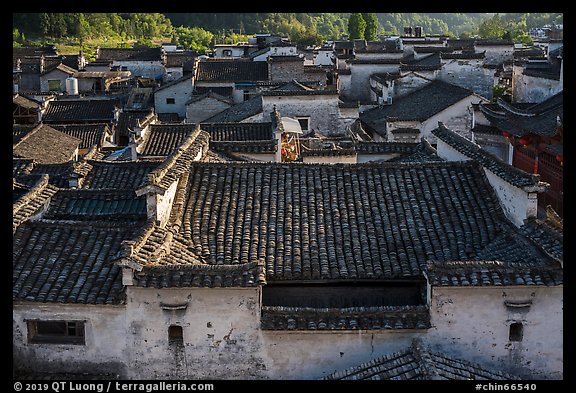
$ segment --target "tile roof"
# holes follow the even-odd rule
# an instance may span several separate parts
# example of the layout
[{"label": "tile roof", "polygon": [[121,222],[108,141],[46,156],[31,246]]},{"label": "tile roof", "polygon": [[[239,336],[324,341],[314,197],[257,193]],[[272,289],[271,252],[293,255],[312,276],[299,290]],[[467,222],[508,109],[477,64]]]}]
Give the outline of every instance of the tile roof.
[{"label": "tile roof", "polygon": [[149,123],[153,121],[157,118],[153,110],[136,110],[124,111],[120,112],[119,116],[118,121],[115,127],[115,131],[121,136],[128,136],[130,130],[134,130],[138,125],[139,121],[142,127]]},{"label": "tile roof", "polygon": [[77,100],[58,100],[48,102],[47,106],[42,118],[43,121],[48,123],[69,122],[78,123],[82,121],[87,122],[112,122],[114,119],[114,109],[118,104],[115,99],[81,99]]},{"label": "tile roof", "polygon": [[[476,259],[472,255],[494,255],[504,261],[517,258],[516,254],[509,256],[489,249],[511,228],[480,166],[473,161],[462,162],[406,163],[388,163],[345,165],[250,163],[230,163],[226,165],[205,163],[189,163],[188,180],[180,233],[191,249],[210,264],[234,264],[255,261],[266,268],[266,281],[332,279],[372,279],[420,277],[427,262],[432,259],[443,261]],[[536,249],[523,244],[515,248],[527,259],[543,257]]]},{"label": "tile roof", "polygon": [[141,161],[128,161],[124,162],[93,160],[89,160],[83,165],[87,167],[82,175],[84,177],[81,184],[82,188],[93,189],[129,189],[133,190],[143,185],[147,179],[147,175],[159,166],[161,162]]},{"label": "tile roof", "polygon": [[521,261],[517,263],[512,263],[497,261],[453,261],[449,262],[429,262],[426,272],[431,286],[524,286],[539,285],[554,286],[563,284],[563,271],[560,265],[536,265],[525,264]]},{"label": "tile roof", "polygon": [[68,124],[64,125],[56,124],[52,125],[53,128],[64,133],[75,137],[81,140],[79,148],[82,149],[86,149],[95,145],[101,147],[107,134],[112,134],[107,124],[97,123],[95,124]]},{"label": "tile roof", "polygon": [[295,80],[293,80],[281,86],[268,90],[262,92],[262,96],[290,96],[313,95],[334,95],[338,96],[339,92],[336,88],[315,88],[301,83]]},{"label": "tile roof", "polygon": [[342,371],[337,371],[320,379],[327,380],[519,380],[519,377],[497,370],[492,370],[481,365],[464,360],[458,359],[441,352],[431,351],[425,347],[420,340],[414,340],[411,346],[404,350],[381,356]]},{"label": "tile roof", "polygon": [[41,103],[31,98],[23,96],[19,94],[15,94],[14,96],[13,94],[13,104],[14,104],[27,109],[40,109]]},{"label": "tile roof", "polygon": [[97,52],[97,60],[133,61],[161,61],[163,58],[163,48],[142,48],[99,48]]},{"label": "tile roof", "polygon": [[262,96],[256,96],[241,103],[234,105],[227,109],[205,120],[204,123],[218,123],[239,122],[257,114],[262,113]]},{"label": "tile roof", "polygon": [[247,123],[228,122],[230,123],[201,123],[200,125],[201,129],[209,133],[211,142],[214,141],[245,141],[266,140],[270,140],[274,138],[272,128],[272,124],[269,122]]},{"label": "tile roof", "polygon": [[542,102],[526,108],[517,108],[499,99],[497,103],[498,107],[484,105],[480,104],[479,108],[485,115],[493,126],[519,137],[529,134],[533,134],[548,137],[556,135],[563,120],[563,91],[548,98]]},{"label": "tile roof", "polygon": [[232,153],[236,152],[251,153],[275,153],[277,148],[276,141],[272,139],[267,140],[245,141],[210,141],[210,148],[216,152],[228,152]]},{"label": "tile roof", "polygon": [[122,302],[124,294],[121,268],[109,262],[110,257],[118,251],[123,240],[135,237],[140,225],[127,222],[116,223],[97,221],[57,221],[42,219],[35,221],[29,221],[19,226],[13,237],[13,283],[12,288],[13,300],[20,300],[38,302],[74,303],[85,304],[118,304]]},{"label": "tile roof", "polygon": [[26,188],[25,192],[13,203],[13,234],[20,225],[34,215],[45,206],[53,195],[57,192],[58,188],[48,183],[48,175],[34,176],[32,186]]},{"label": "tile roof", "polygon": [[334,308],[290,307],[279,306],[261,306],[261,324],[263,329],[270,330],[347,330],[368,329],[372,330],[397,329],[425,329],[430,328],[429,312],[427,306],[393,306]]},{"label": "tile roof", "polygon": [[68,135],[53,128],[45,124],[40,124],[22,137],[13,147],[13,156],[32,159],[39,163],[49,164],[65,163],[74,159],[74,155],[81,142],[78,138]]},{"label": "tile roof", "polygon": [[433,80],[421,88],[404,96],[395,99],[392,104],[367,110],[360,115],[361,121],[380,133],[386,133],[381,125],[391,121],[423,121],[444,110],[455,104],[474,93],[470,90],[438,80]]},{"label": "tile roof", "polygon": [[418,59],[407,60],[403,60],[400,67],[401,71],[415,71],[436,70],[440,69],[442,66],[440,54],[437,52],[425,55]]},{"label": "tile roof", "polygon": [[167,156],[182,144],[182,143],[196,128],[196,124],[151,124],[141,143],[143,147],[139,147],[139,156]]},{"label": "tile roof", "polygon": [[99,220],[116,221],[118,220],[135,222],[139,220],[145,221],[147,217],[145,197],[137,197],[132,189],[110,189],[106,190],[92,189],[73,190],[61,190],[52,196],[49,207],[42,217],[46,219],[59,220]]},{"label": "tile roof", "polygon": [[244,82],[269,81],[268,62],[255,62],[248,60],[205,60],[197,62],[196,78],[196,82]]},{"label": "tile roof", "polygon": [[479,163],[484,167],[516,187],[522,188],[526,187],[539,189],[545,187],[547,183],[541,183],[539,174],[531,174],[510,165],[504,162],[489,152],[481,148],[480,146],[464,137],[440,124],[439,127],[431,131],[432,134],[458,151],[463,154]]},{"label": "tile roof", "polygon": [[197,127],[187,135],[180,144],[173,149],[165,160],[156,168],[148,174],[145,182],[137,191],[137,195],[143,193],[146,188],[152,188],[162,192],[169,188],[172,183],[178,180],[183,173],[187,172],[189,163],[201,160],[209,149],[209,134]]},{"label": "tile roof", "polygon": [[17,144],[19,141],[33,129],[38,125],[26,124],[13,124],[13,145]]},{"label": "tile roof", "polygon": [[58,70],[71,76],[76,73],[77,73],[77,69],[72,68],[64,64],[60,63],[55,63],[57,64],[53,64],[50,66],[45,68],[45,69],[40,75],[42,76],[55,70]]},{"label": "tile roof", "polygon": [[526,220],[524,225],[520,228],[524,235],[526,236],[539,246],[547,255],[561,262],[563,261],[563,230],[562,226],[555,225],[547,220],[544,220],[536,218],[531,218]]}]

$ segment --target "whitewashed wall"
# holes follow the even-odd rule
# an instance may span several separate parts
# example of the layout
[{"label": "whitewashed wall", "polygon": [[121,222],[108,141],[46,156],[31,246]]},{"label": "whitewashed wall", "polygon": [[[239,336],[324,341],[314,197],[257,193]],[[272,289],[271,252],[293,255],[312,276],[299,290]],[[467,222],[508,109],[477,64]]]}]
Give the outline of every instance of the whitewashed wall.
[{"label": "whitewashed wall", "polygon": [[[126,311],[124,306],[44,303],[26,302],[13,302],[13,357],[15,366],[29,368],[36,372],[48,372],[58,370],[73,373],[124,373],[129,366],[125,361],[126,349],[126,328]],[[50,320],[85,321],[85,345],[59,344],[40,344],[28,343],[28,330],[26,320]]]},{"label": "whitewashed wall", "polygon": [[[537,192],[528,192],[511,184],[484,167],[484,171],[497,196],[505,214],[510,221],[518,227],[524,224],[524,219],[537,216]],[[437,154],[442,158],[448,161],[461,161],[470,160],[470,158],[453,148],[453,147],[438,139],[437,142]]]},{"label": "whitewashed wall", "polygon": [[563,86],[560,80],[551,79],[531,76],[523,74],[523,67],[519,66],[513,66],[512,96],[513,102],[522,103],[539,103],[559,92],[563,90]]},{"label": "whitewashed wall", "polygon": [[492,89],[494,85],[494,78],[495,70],[490,68],[483,67],[483,59],[467,59],[463,60],[452,59],[443,61],[443,65],[438,74],[438,79],[449,83],[469,89],[482,96],[488,99],[492,99]]},{"label": "whitewashed wall", "polygon": [[328,135],[337,135],[345,132],[345,125],[340,119],[340,109],[338,106],[338,95],[332,94],[333,95],[291,96],[263,96],[263,113],[268,114],[272,112],[275,106],[282,116],[291,117],[310,117],[309,124],[309,129],[313,129]]},{"label": "whitewashed wall", "polygon": [[[433,349],[440,350],[456,357],[479,363],[497,370],[513,373],[527,379],[563,379],[563,288],[538,286],[498,287],[432,287],[431,320],[433,328],[428,331],[427,338]],[[523,339],[519,342],[509,342],[509,325],[520,321],[523,325]],[[505,305],[505,301],[525,301],[532,301],[531,307],[525,308],[512,308]]]},{"label": "whitewashed wall", "polygon": [[114,60],[111,66],[118,66],[120,67],[125,66],[130,71],[133,76],[141,76],[145,78],[160,79],[164,77],[165,71],[165,67],[160,60],[154,61],[142,61],[120,60]]},{"label": "whitewashed wall", "polygon": [[[176,113],[183,119],[186,115],[186,104],[190,99],[192,92],[192,80],[190,79],[165,88],[157,91],[154,94],[154,104],[156,113]],[[167,104],[167,98],[173,98],[175,103],[173,104]]]}]

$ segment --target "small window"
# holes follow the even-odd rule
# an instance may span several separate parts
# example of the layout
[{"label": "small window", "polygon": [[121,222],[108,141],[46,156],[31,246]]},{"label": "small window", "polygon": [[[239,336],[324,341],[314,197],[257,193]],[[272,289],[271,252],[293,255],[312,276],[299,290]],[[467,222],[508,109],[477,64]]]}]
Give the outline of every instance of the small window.
[{"label": "small window", "polygon": [[223,50],[223,56],[230,57],[232,56],[232,50],[228,49],[224,49],[226,50]]},{"label": "small window", "polygon": [[166,104],[175,104],[175,98],[166,98]]},{"label": "small window", "polygon": [[50,92],[54,92],[59,93],[61,89],[61,81],[59,80],[48,80],[48,87]]},{"label": "small window", "polygon": [[300,124],[302,131],[305,132],[309,130],[309,118],[297,118],[297,119]]},{"label": "small window", "polygon": [[28,334],[29,342],[34,343],[65,344],[70,344],[85,345],[84,322],[80,321],[28,321]]},{"label": "small window", "polygon": [[168,331],[168,338],[169,344],[183,345],[183,330],[181,326],[175,325],[170,325]]},{"label": "small window", "polygon": [[522,323],[516,322],[518,323],[513,323],[510,325],[509,340],[510,341],[515,341],[517,342],[522,341],[523,335],[523,327]]}]

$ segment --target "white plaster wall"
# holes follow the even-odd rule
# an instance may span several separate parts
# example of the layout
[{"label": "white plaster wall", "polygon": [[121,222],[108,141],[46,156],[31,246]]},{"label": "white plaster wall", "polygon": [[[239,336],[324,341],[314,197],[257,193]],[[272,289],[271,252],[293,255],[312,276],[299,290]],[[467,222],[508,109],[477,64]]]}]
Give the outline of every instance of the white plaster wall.
[{"label": "white plaster wall", "polygon": [[273,379],[294,380],[309,380],[321,378],[336,371],[341,371],[382,356],[408,349],[413,339],[425,336],[426,330],[360,330],[347,332],[331,331],[327,332],[315,331],[300,332],[278,331],[261,331],[262,349],[267,352],[268,361],[269,377]]},{"label": "white plaster wall", "polygon": [[[507,218],[515,225],[519,227],[523,224],[525,219],[531,217],[535,217],[537,213],[537,193],[529,193],[509,183],[486,168],[483,168],[485,173],[497,196]],[[442,158],[448,161],[465,161],[471,159],[439,139],[437,141],[437,154]]]},{"label": "white plaster wall", "polygon": [[553,95],[563,90],[563,87],[559,80],[550,79],[524,75],[523,73],[523,68],[519,66],[513,66],[513,82],[512,86],[513,102],[524,103],[539,103]]},{"label": "white plaster wall", "polygon": [[[182,289],[177,288],[163,289],[128,287],[126,313],[128,323],[126,337],[128,345],[127,361],[131,364],[126,376],[130,379],[258,379],[266,377],[268,363],[263,357],[262,342],[259,336],[259,289],[192,288]],[[168,346],[168,330],[170,325],[182,326],[184,345],[180,347]],[[179,311],[162,310],[161,304],[187,304],[187,309]]]},{"label": "white plaster wall", "polygon": [[[45,303],[23,302],[13,302],[13,355],[14,365],[30,368],[38,372],[63,371],[80,373],[84,372],[95,373],[123,373],[128,366],[125,361],[126,345],[126,337],[125,330],[126,318],[125,306]],[[48,320],[85,321],[85,345],[57,344],[38,344],[28,343],[28,333],[26,320]]]},{"label": "white plaster wall", "polygon": [[345,127],[340,118],[340,109],[338,106],[338,95],[295,96],[263,96],[263,113],[268,114],[272,112],[275,105],[282,116],[291,117],[310,117],[309,124],[309,129],[313,129],[329,135],[336,135],[344,133]]},{"label": "white plaster wall", "polygon": [[[562,379],[563,373],[563,286],[553,287],[535,286],[493,287],[432,287],[431,320],[432,327],[428,332],[426,339],[434,350],[439,350],[453,356],[482,364],[487,367],[512,373],[527,379]],[[509,325],[514,322],[520,322],[524,325],[522,342],[509,342]],[[526,301],[532,301],[530,308],[514,308],[505,306],[504,301]]]},{"label": "white plaster wall", "polygon": [[[186,116],[186,104],[190,99],[192,92],[192,82],[191,79],[155,92],[154,97],[155,109],[156,113],[176,113],[183,118]],[[175,102],[174,104],[166,104],[166,98],[174,98]]]},{"label": "white plaster wall", "polygon": [[351,164],[357,163],[357,158],[354,154],[354,156],[303,156],[303,163],[324,163],[328,164],[343,163],[353,163]]},{"label": "white plaster wall", "polygon": [[469,139],[471,138],[472,118],[472,112],[471,105],[480,102],[489,102],[486,100],[482,100],[482,98],[475,95],[470,95],[452,106],[438,113],[421,123],[419,128],[423,136],[432,144],[436,143],[436,137],[430,132],[438,127],[438,122],[443,122],[446,127]]},{"label": "white plaster wall", "polygon": [[485,59],[486,63],[491,64],[499,64],[505,61],[512,61],[513,57],[514,45],[476,45],[476,53],[480,53],[485,51]]},{"label": "white plaster wall", "polygon": [[161,226],[165,224],[169,217],[173,202],[176,192],[178,181],[174,181],[166,191],[163,195],[155,194],[156,202],[155,200],[156,211],[155,216],[157,221],[159,221]]},{"label": "white plaster wall", "polygon": [[186,123],[198,123],[203,121],[229,108],[231,104],[209,97],[186,105]]},{"label": "white plaster wall", "polygon": [[334,57],[334,54],[332,50],[328,51],[320,50],[314,57],[314,64],[317,65],[330,66],[334,65],[333,61]]},{"label": "white plaster wall", "polygon": [[353,100],[351,96],[352,92],[351,79],[351,75],[339,74],[338,77],[338,86],[340,94],[344,101]]},{"label": "white plaster wall", "polygon": [[160,79],[164,76],[165,72],[165,67],[160,60],[156,61],[141,61],[119,60],[114,60],[112,66],[125,66],[130,71],[133,76],[141,76],[147,78]]},{"label": "white plaster wall", "polygon": [[492,89],[494,85],[494,69],[483,67],[483,59],[467,59],[463,60],[453,59],[445,60],[437,76],[439,80],[469,89],[482,96],[488,99],[492,99]]},{"label": "white plaster wall", "polygon": [[[50,92],[48,80],[60,80],[60,92],[66,92],[66,79],[71,76],[57,69],[49,72],[41,76],[40,77],[40,92]],[[24,90],[26,89],[21,89]]]},{"label": "white plaster wall", "polygon": [[350,89],[348,93],[349,99],[353,100],[368,101],[370,98],[370,90],[369,83],[370,75],[377,73],[382,73],[389,72],[391,73],[399,71],[399,64],[360,64],[350,63],[351,74]]}]

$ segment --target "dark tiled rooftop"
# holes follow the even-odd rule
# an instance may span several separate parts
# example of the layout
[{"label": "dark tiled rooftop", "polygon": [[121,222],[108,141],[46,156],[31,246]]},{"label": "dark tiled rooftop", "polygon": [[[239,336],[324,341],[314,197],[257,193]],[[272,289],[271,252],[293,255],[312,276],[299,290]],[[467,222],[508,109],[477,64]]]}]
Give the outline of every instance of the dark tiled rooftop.
[{"label": "dark tiled rooftop", "polygon": [[563,91],[548,98],[542,102],[525,108],[517,108],[501,100],[498,101],[498,107],[488,106],[481,104],[480,109],[486,116],[493,126],[497,127],[501,130],[509,132],[516,136],[522,136],[528,134],[534,134],[549,137],[556,135],[563,120]]},{"label": "dark tiled rooftop", "polygon": [[204,123],[216,123],[239,122],[262,112],[262,96],[257,96],[238,104],[234,105],[227,109],[205,120]]},{"label": "dark tiled rooftop", "polygon": [[435,136],[468,157],[478,162],[495,174],[503,179],[519,188],[528,187],[544,187],[544,183],[540,183],[540,176],[537,174],[531,174],[509,165],[496,157],[476,144],[454,132],[442,125],[431,131]]},{"label": "dark tiled rooftop", "polygon": [[88,168],[86,170],[85,176],[82,183],[82,188],[97,189],[135,189],[141,186],[147,179],[147,175],[159,166],[159,162],[142,161],[114,162],[95,160],[88,160],[86,164]]},{"label": "dark tiled rooftop", "polygon": [[86,149],[95,145],[101,147],[104,141],[105,136],[111,132],[107,124],[73,124],[63,125],[55,124],[51,126],[57,130],[82,140],[79,147],[81,149]]},{"label": "dark tiled rooftop", "polygon": [[256,62],[245,60],[222,60],[214,61],[206,60],[197,63],[196,82],[244,82],[269,81],[268,62]]},{"label": "dark tiled rooftop", "polygon": [[155,116],[153,110],[140,110],[136,111],[132,110],[130,111],[124,111],[119,114],[118,122],[115,128],[117,134],[121,136],[128,136],[130,131],[130,130],[134,130],[138,125],[139,121],[142,127],[154,120]]},{"label": "dark tiled rooftop", "polygon": [[135,61],[158,61],[162,60],[162,48],[100,48],[97,57],[98,60]]},{"label": "dark tiled rooftop", "polygon": [[19,142],[13,146],[13,155],[16,157],[32,159],[39,163],[51,164],[65,163],[74,159],[74,153],[81,143],[80,139],[66,134],[44,124],[40,124],[21,138]]},{"label": "dark tiled rooftop", "polygon": [[[475,260],[475,255],[496,255],[503,261],[508,257],[502,253],[490,252],[489,247],[513,227],[505,218],[495,194],[477,163],[469,162],[439,162],[423,164],[393,163],[342,165],[232,163],[225,165],[193,162],[189,167],[188,182],[180,231],[191,250],[211,264],[234,264],[257,260],[265,269],[267,281],[330,279],[342,279],[419,277],[427,261]],[[525,259],[544,258],[535,248],[513,239],[508,245],[522,253]]]},{"label": "dark tiled rooftop", "polygon": [[185,139],[195,130],[196,126],[195,124],[152,124],[145,135],[142,143],[143,147],[139,148],[139,156],[167,156],[180,146]]},{"label": "dark tiled rooftop", "polygon": [[122,240],[134,237],[139,227],[125,222],[118,224],[90,221],[89,223],[40,220],[26,222],[19,226],[13,237],[13,300],[41,302],[93,304],[117,304],[122,302],[124,289],[122,283],[120,267],[112,264],[108,259],[119,250]]},{"label": "dark tiled rooftop", "polygon": [[31,179],[33,183],[29,186],[26,186],[21,195],[13,204],[13,234],[20,225],[38,212],[49,200],[53,195],[57,192],[58,188],[48,183],[48,175],[44,175],[42,176],[35,176]]},{"label": "dark tiled rooftop", "polygon": [[426,329],[430,327],[429,314],[426,306],[390,306],[368,307],[334,308],[289,307],[277,306],[262,306],[261,313],[261,324],[263,329],[270,330],[347,330],[368,329],[372,330],[391,329]]},{"label": "dark tiled rooftop", "polygon": [[17,143],[26,135],[33,129],[37,126],[35,125],[29,125],[13,124],[13,146]]},{"label": "dark tiled rooftop", "polygon": [[453,105],[474,93],[470,90],[438,80],[434,80],[421,88],[404,96],[398,98],[390,105],[386,105],[381,108],[377,107],[366,111],[359,116],[362,122],[368,125],[376,131],[380,133],[385,133],[383,126],[387,121],[423,121]]},{"label": "dark tiled rooftop", "polygon": [[516,376],[496,370],[492,370],[477,364],[464,360],[458,359],[440,352],[434,352],[427,349],[416,339],[408,349],[379,357],[342,371],[337,371],[321,379],[328,380],[520,380]]},{"label": "dark tiled rooftop", "polygon": [[209,133],[211,141],[245,141],[268,140],[274,139],[273,138],[272,126],[270,122],[248,123],[243,123],[232,122],[228,123],[201,123],[201,129]]},{"label": "dark tiled rooftop", "polygon": [[99,190],[97,189],[83,189],[81,190],[61,190],[52,196],[49,207],[43,216],[43,218],[55,220],[89,220],[130,221],[135,222],[139,220],[146,220],[146,201],[144,197],[136,197],[134,190],[126,189]]},{"label": "dark tiled rooftop", "polygon": [[79,100],[64,100],[50,101],[47,106],[42,118],[44,122],[49,123],[68,122],[77,123],[82,121],[87,122],[112,122],[114,119],[114,110],[117,104],[116,100],[104,99],[95,99],[93,100],[85,99]]}]

